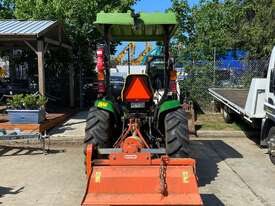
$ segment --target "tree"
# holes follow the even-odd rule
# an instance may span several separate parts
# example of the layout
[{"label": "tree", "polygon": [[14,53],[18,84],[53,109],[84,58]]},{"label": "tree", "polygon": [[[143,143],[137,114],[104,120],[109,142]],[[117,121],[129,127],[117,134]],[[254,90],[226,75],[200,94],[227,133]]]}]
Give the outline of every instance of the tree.
[{"label": "tree", "polygon": [[172,0],[172,11],[174,11],[177,17],[178,23],[179,21],[178,29],[176,34],[176,38],[177,38],[179,42],[187,42],[190,37],[192,36],[193,30],[192,17],[191,10],[188,4],[187,0]]},{"label": "tree", "polygon": [[15,0],[16,7],[15,12],[15,16],[20,19],[30,19],[37,20],[44,19],[57,20],[65,25],[65,31],[73,47],[74,56],[77,61],[76,65],[79,66],[81,63],[81,67],[85,70],[93,71],[95,67],[94,66],[93,57],[95,53],[97,41],[101,38],[93,23],[96,19],[96,14],[101,11],[108,12],[118,10],[116,11],[126,12],[135,2],[135,0],[116,0],[114,1],[104,0],[33,0]]},{"label": "tree", "polygon": [[14,4],[13,0],[0,0],[0,19],[10,19],[14,18],[13,11],[14,13]]},{"label": "tree", "polygon": [[216,54],[220,55],[225,53],[227,49],[231,47],[232,37],[229,29],[232,21],[231,16],[231,12],[227,8],[225,3],[221,3],[217,0],[202,0],[199,5],[192,8],[192,17],[194,26],[193,27],[192,38],[190,38],[189,49],[192,53],[192,60],[212,60],[214,48],[216,49]]},{"label": "tree", "polygon": [[175,35],[171,42],[171,46],[172,50],[174,56],[179,57],[185,56],[191,45],[189,44],[194,35],[193,32],[194,31],[193,24],[191,9],[188,4],[187,0],[172,0],[172,6],[171,11],[175,12],[178,22],[178,27]]},{"label": "tree", "polygon": [[268,58],[272,49],[275,44],[275,1],[271,0],[264,0],[260,1],[254,0],[245,0],[247,1],[239,0],[231,0],[230,3],[232,8],[235,12],[231,14],[233,14],[235,26],[235,31],[233,31],[237,34],[233,37],[236,39],[234,47],[242,49],[249,52],[249,57],[253,59],[258,58]]},{"label": "tree", "polygon": [[[225,53],[227,49],[231,47],[232,37],[230,30],[232,20],[231,15],[231,11],[227,5],[216,0],[204,0],[192,8],[184,7],[187,3],[181,1],[180,7],[178,1],[173,3],[174,10],[177,14],[177,16],[181,16],[182,12],[189,15],[185,15],[183,20],[179,19],[180,32],[185,38],[181,38],[177,37],[177,45],[183,44],[182,48],[179,48],[177,52],[179,55],[176,61],[182,63],[186,73],[188,73],[188,77],[183,81],[181,83],[181,90],[184,91],[188,98],[199,103],[202,108],[209,106],[210,95],[209,97],[207,90],[213,83],[213,64],[206,62],[208,61],[212,62],[214,55],[214,48],[217,55],[221,55]],[[178,7],[183,8],[183,10],[177,9]]]},{"label": "tree", "polygon": [[199,4],[190,9],[186,7],[187,3],[183,0],[173,0],[173,6],[174,10],[180,18],[179,19],[179,30],[185,38],[177,38],[178,40],[177,44],[182,44],[184,45],[181,50],[181,59],[187,60],[196,60],[200,59],[213,60],[213,50],[215,47],[217,56],[224,54],[228,50],[244,50],[248,52],[250,58],[267,58],[269,55],[271,50],[275,43],[275,1],[271,0],[264,0],[260,1],[254,0],[226,0],[222,1],[214,0],[201,0]]},{"label": "tree", "polygon": [[131,8],[129,7],[136,1],[132,0],[118,0],[114,1],[102,0],[50,0],[46,1],[42,0],[15,0],[16,4],[16,8],[15,13],[16,17],[22,19],[47,19],[58,20],[65,24],[67,32],[75,43],[79,44],[80,43],[86,44],[84,41],[93,39],[94,40],[98,38],[98,34],[95,29],[93,23],[96,19],[96,14],[101,11],[107,12],[117,10],[124,12]]}]

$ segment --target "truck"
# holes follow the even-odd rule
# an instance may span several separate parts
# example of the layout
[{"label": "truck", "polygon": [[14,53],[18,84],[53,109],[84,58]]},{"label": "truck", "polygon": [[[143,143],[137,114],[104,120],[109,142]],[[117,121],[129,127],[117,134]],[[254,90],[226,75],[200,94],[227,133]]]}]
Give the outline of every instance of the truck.
[{"label": "truck", "polygon": [[236,117],[240,117],[251,125],[251,126],[260,130],[260,147],[267,147],[269,156],[272,163],[275,164],[275,70],[275,47],[274,47],[271,54],[266,78],[253,78],[250,85],[249,89],[227,88],[209,88],[208,90],[220,107],[221,112],[226,123],[232,123]]}]

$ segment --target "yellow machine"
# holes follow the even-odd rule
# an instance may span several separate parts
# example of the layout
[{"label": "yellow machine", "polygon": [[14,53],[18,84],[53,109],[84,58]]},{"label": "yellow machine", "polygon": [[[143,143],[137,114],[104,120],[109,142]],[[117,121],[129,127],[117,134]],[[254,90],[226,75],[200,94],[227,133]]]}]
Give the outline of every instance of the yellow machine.
[{"label": "yellow machine", "polygon": [[130,42],[118,55],[115,59],[116,66],[117,65],[123,64],[123,60],[129,48],[130,52],[130,63],[131,65],[134,58],[135,51],[136,45],[134,42]]},{"label": "yellow machine", "polygon": [[146,45],[145,50],[144,48],[143,52],[140,53],[138,57],[131,62],[132,65],[140,65],[142,62],[145,56],[152,50],[152,46],[150,42],[147,42]]}]

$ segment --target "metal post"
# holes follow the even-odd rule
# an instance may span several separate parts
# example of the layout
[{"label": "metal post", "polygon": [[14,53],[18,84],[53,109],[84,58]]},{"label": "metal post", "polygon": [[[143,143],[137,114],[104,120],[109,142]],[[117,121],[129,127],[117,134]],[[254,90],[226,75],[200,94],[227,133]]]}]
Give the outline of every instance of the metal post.
[{"label": "metal post", "polygon": [[[213,58],[213,85],[215,88],[216,80],[216,47],[214,47]],[[212,102],[213,102],[213,106],[212,111],[215,112],[215,101],[214,96]]]},{"label": "metal post", "polygon": [[106,57],[105,64],[105,73],[106,79],[105,77],[107,92],[107,96],[110,96],[111,95],[110,80],[110,48],[109,31],[110,25],[105,25],[104,28],[104,39],[106,43],[106,49],[107,51],[105,53],[105,59]]},{"label": "metal post", "polygon": [[216,80],[216,47],[214,47],[214,52],[213,65],[214,63],[213,67],[214,71],[213,72],[213,86],[215,86]]},{"label": "metal post", "polygon": [[130,48],[128,45],[128,76],[130,73],[130,66],[131,62],[130,55]]},{"label": "metal post", "polygon": [[169,26],[165,25],[163,25],[164,33],[163,44],[164,42],[164,59],[165,63],[164,80],[164,89],[165,87],[164,93],[160,100],[158,104],[162,104],[165,99],[167,98],[169,87],[169,80],[168,82],[169,74],[169,67],[168,63],[169,57]]},{"label": "metal post", "polygon": [[165,65],[164,82],[166,90],[169,86],[168,80],[169,74],[168,68],[169,64],[168,66],[169,56],[169,36],[168,36],[169,34],[168,29],[169,31],[169,27],[165,26],[164,27],[164,32],[165,30],[164,39],[164,57]]},{"label": "metal post", "polygon": [[11,81],[12,81],[13,83],[16,78],[16,67],[14,59],[14,49],[11,49],[10,52],[9,57],[10,55],[11,59],[9,59],[9,73]]}]

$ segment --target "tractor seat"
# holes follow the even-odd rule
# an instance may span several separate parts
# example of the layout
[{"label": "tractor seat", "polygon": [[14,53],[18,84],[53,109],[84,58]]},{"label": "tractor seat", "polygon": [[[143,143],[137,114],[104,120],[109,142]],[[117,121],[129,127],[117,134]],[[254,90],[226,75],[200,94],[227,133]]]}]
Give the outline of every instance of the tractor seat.
[{"label": "tractor seat", "polygon": [[148,75],[144,74],[131,74],[127,76],[125,81],[124,86],[121,93],[122,101],[125,102],[148,102],[153,100],[153,95],[154,93],[152,88],[150,79]]}]

